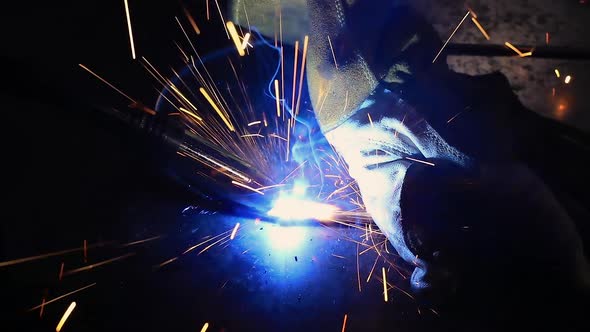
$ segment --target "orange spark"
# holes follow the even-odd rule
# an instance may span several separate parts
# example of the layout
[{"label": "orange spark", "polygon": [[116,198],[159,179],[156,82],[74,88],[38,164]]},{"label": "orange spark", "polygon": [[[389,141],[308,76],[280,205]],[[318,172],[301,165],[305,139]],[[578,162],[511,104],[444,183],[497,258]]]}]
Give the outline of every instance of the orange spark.
[{"label": "orange spark", "polygon": [[207,239],[206,240],[191,247],[190,247],[182,253],[184,255],[198,247],[211,241],[229,233],[231,231],[226,231],[211,238]]},{"label": "orange spark", "polygon": [[192,27],[199,36],[201,32],[192,16],[191,15],[189,11],[185,8],[183,8],[184,12]]},{"label": "orange spark", "polygon": [[207,100],[221,118],[222,120],[226,125],[229,129],[231,132],[235,131],[233,126],[229,120],[225,116],[222,112],[217,106],[207,92],[202,86],[199,90],[201,93]]},{"label": "orange spark", "polygon": [[124,255],[109,259],[93,264],[88,265],[80,268],[71,270],[64,273],[63,272],[63,276],[67,276],[76,273],[85,271],[111,263],[117,261],[127,258],[131,256],[135,255],[135,253],[129,253]]},{"label": "orange spark", "polygon": [[242,41],[241,47],[244,51],[250,44],[249,45],[249,40],[251,36],[251,34],[250,33],[246,33]]},{"label": "orange spark", "polygon": [[96,283],[91,283],[93,284],[88,285],[73,291],[57,297],[51,300],[44,302],[40,305],[34,307],[28,310],[30,312],[45,306],[49,304],[59,300],[68,296],[86,289],[96,285]]},{"label": "orange spark", "polygon": [[560,73],[558,69],[554,69],[554,73],[555,72],[557,78],[560,78]]},{"label": "orange spark", "polygon": [[101,77],[97,74],[92,71],[82,64],[79,64],[79,66],[91,74],[110,87],[116,91],[120,94],[128,99],[132,102],[137,102],[132,98],[130,97]]},{"label": "orange spark", "polygon": [[361,291],[361,270],[359,264],[359,245],[357,242],[356,247],[356,278],[358,282],[359,286],[359,294]]},{"label": "orange spark", "polygon": [[153,110],[139,102],[135,102],[128,106],[131,108],[134,108],[142,111],[150,115],[155,115],[156,113],[157,112]]},{"label": "orange spark", "polygon": [[59,274],[59,278],[58,278],[60,282],[62,280],[64,269],[64,262],[62,262],[61,265]]},{"label": "orange spark", "polygon": [[523,53],[517,48],[513,45],[508,42],[505,42],[504,45],[515,52],[522,57],[523,55]]},{"label": "orange spark", "polygon": [[245,54],[244,48],[242,48],[242,43],[240,42],[240,38],[238,34],[234,24],[230,21],[229,20],[226,24],[227,29],[237,49],[240,56],[244,56]]},{"label": "orange spark", "polygon": [[[281,47],[280,51],[281,59],[280,63],[281,73],[281,94],[283,97],[282,107],[283,121],[286,115],[285,110],[285,88],[284,61],[284,53],[282,35],[282,29],[281,32]],[[286,159],[288,162],[288,152],[287,153]],[[289,149],[286,149],[287,152]]]},{"label": "orange spark", "polygon": [[303,54],[301,68],[300,73],[299,86],[298,93],[297,102],[295,110],[295,115],[297,115],[299,111],[300,102],[301,98],[303,81],[305,70],[307,52],[309,37],[306,35],[304,39]]},{"label": "orange spark", "polygon": [[278,135],[274,133],[272,133],[267,136],[277,138],[284,141],[287,141],[287,139],[285,139],[285,138]]},{"label": "orange spark", "polygon": [[262,195],[264,195],[265,194],[261,191],[249,186],[236,181],[232,180],[232,184],[239,186],[252,191],[258,193]]},{"label": "orange spark", "polygon": [[175,258],[172,258],[159,264],[158,267],[159,268],[160,268],[168,264],[173,262],[179,258],[177,257],[173,257]]},{"label": "orange spark", "polygon": [[200,332],[206,332],[209,326],[209,324],[207,321],[203,326]]},{"label": "orange spark", "polygon": [[39,317],[41,318],[43,314],[44,310],[45,301],[45,297],[43,297],[42,300],[40,311]]},{"label": "orange spark", "polygon": [[473,22],[484,36],[487,40],[490,40],[490,37],[483,27],[478,21],[476,18],[477,17],[472,17],[472,20]]},{"label": "orange spark", "polygon": [[463,112],[460,112],[456,114],[447,121],[447,124],[451,122],[461,114]]},{"label": "orange spark", "polygon": [[[0,262],[0,267],[8,266],[27,262],[46,258],[60,255],[74,252],[83,250],[82,246],[79,248],[69,249],[45,254],[17,259],[12,260],[8,261]],[[104,243],[99,243],[92,245],[88,247],[96,247],[104,245]]]},{"label": "orange spark", "polygon": [[377,248],[377,246],[381,245],[387,242],[387,239],[383,241],[379,243],[378,243],[374,246],[370,246],[361,252],[360,251],[360,255],[362,255],[371,250],[373,250]]},{"label": "orange spark", "polygon": [[126,15],[128,30],[129,34],[130,44],[132,55],[132,59],[136,59],[135,49],[133,35],[130,18],[129,6],[128,5],[128,0],[124,0]]},{"label": "orange spark", "polygon": [[533,52],[531,51],[523,53],[519,56],[522,57],[532,56]]},{"label": "orange spark", "polygon": [[264,136],[260,134],[247,134],[239,136],[242,138],[249,137],[257,137],[264,138]]},{"label": "orange spark", "polygon": [[182,113],[187,114],[195,119],[199,121],[202,121],[203,119],[195,114],[195,113],[189,110],[182,107],[179,107],[179,109]]},{"label": "orange spark", "polygon": [[[281,91],[283,95],[283,122],[285,115],[285,82],[285,57],[284,53],[283,46],[281,46]],[[287,116],[287,146],[291,146],[291,121]],[[289,153],[291,149],[286,148],[285,151],[285,161],[289,161]],[[295,73],[293,73],[293,79],[295,79]],[[295,91],[295,86],[293,86],[293,91]],[[281,39],[281,45],[283,42]],[[294,54],[297,55],[297,53]],[[297,59],[294,60],[297,61]],[[295,95],[292,96],[295,97]]]},{"label": "orange spark", "polygon": [[162,238],[162,235],[158,235],[146,239],[135,241],[120,245],[123,247],[131,246],[134,245],[143,243],[148,242]]},{"label": "orange spark", "polygon": [[277,117],[281,118],[280,117],[280,106],[279,89],[279,84],[278,80],[275,80],[274,83],[275,92],[275,96],[277,112]]},{"label": "orange spark", "polygon": [[327,36],[331,51],[333,56],[335,67],[338,71],[338,65],[336,59],[335,54],[331,40],[329,35]]},{"label": "orange spark", "polygon": [[233,240],[234,239],[238,229],[240,225],[240,223],[238,222],[233,229],[233,230],[230,236],[230,240]]},{"label": "orange spark", "polygon": [[84,261],[86,264],[87,260],[87,240],[85,240],[83,241],[83,245],[84,251],[83,249],[84,255]]},{"label": "orange spark", "polygon": [[433,163],[421,160],[412,158],[410,157],[406,157],[404,158],[412,161],[421,163],[431,166],[435,166],[435,164]]},{"label": "orange spark", "polygon": [[383,284],[384,294],[384,301],[387,302],[388,302],[388,294],[387,285],[386,276],[386,272],[384,267],[382,267]]},{"label": "orange spark", "polygon": [[359,243],[357,243],[357,253],[356,257],[357,273],[357,277],[359,292],[361,292],[361,287],[360,274],[359,257]]},{"label": "orange spark", "polygon": [[550,40],[550,36],[549,32],[546,32],[545,35],[545,40],[547,45],[549,44]]},{"label": "orange spark", "polygon": [[76,306],[76,302],[72,302],[65,312],[58,324],[56,328],[56,332],[60,332],[63,326],[70,315]]},{"label": "orange spark", "polygon": [[369,113],[368,114],[367,113],[368,117],[371,127],[374,127],[372,119]]},{"label": "orange spark", "polygon": [[179,107],[179,109],[182,113],[187,114],[195,119],[199,121],[203,121],[204,120],[193,112],[189,110],[182,107]]},{"label": "orange spark", "polygon": [[[179,19],[175,15],[175,20],[176,20],[179,27],[183,33],[189,44],[193,50],[194,53],[198,55],[198,54],[191,40],[186,32]],[[150,63],[150,67],[152,67]],[[162,78],[163,80],[163,77]]]},{"label": "orange spark", "polygon": [[[273,30],[274,30],[274,47],[277,48],[278,48],[278,33],[276,27],[276,23],[277,22],[273,22],[273,24],[275,27]],[[278,7],[275,9],[277,9],[275,13],[275,20],[278,11]]]},{"label": "orange spark", "polygon": [[477,14],[466,4],[466,6],[468,10],[472,16],[473,18],[477,18]]},{"label": "orange spark", "polygon": [[292,105],[291,103],[292,114],[295,111],[294,106],[295,108],[296,93],[297,69],[298,57],[299,41],[296,41],[295,44],[294,68],[293,75],[292,96]]},{"label": "orange spark", "polygon": [[468,11],[457,26],[446,41],[441,48],[433,60],[432,63],[434,63],[443,51],[446,46],[449,42],[460,27],[466,18],[469,16],[470,12],[471,11]]},{"label": "orange spark", "polygon": [[283,36],[282,17],[282,9],[279,1],[279,6],[278,4],[277,8],[279,19],[279,37],[281,48],[283,47]]},{"label": "orange spark", "polygon": [[344,315],[342,330],[341,331],[341,332],[345,332],[347,320],[347,314]]},{"label": "orange spark", "polygon": [[377,246],[374,241],[372,228],[370,223],[369,226],[369,233],[371,241],[375,250],[379,257],[380,255],[381,257],[381,253],[378,249]]},{"label": "orange spark", "polygon": [[[223,16],[222,11],[219,4],[218,0],[215,0],[215,1],[221,20],[222,23],[226,21],[225,20]],[[226,25],[224,25],[225,31],[228,39],[230,39],[230,35],[228,29]]]},{"label": "orange spark", "polygon": [[375,267],[379,258],[379,257],[378,255],[375,259],[375,261],[369,274],[366,281],[367,283],[369,282],[372,275]]},{"label": "orange spark", "polygon": [[256,188],[259,190],[265,190],[273,188],[282,187],[286,185],[284,184],[274,184],[276,185],[272,185],[260,187]]},{"label": "orange spark", "polygon": [[[249,183],[253,181],[252,180],[237,171],[206,155],[195,151],[185,146],[183,146],[183,148],[196,155],[200,158],[204,159],[209,162],[234,175]],[[230,175],[225,174],[228,176]]]},{"label": "orange spark", "polygon": [[225,236],[223,237],[217,241],[214,242],[200,251],[197,255],[199,255],[206,251],[215,245],[227,239],[230,236]]}]

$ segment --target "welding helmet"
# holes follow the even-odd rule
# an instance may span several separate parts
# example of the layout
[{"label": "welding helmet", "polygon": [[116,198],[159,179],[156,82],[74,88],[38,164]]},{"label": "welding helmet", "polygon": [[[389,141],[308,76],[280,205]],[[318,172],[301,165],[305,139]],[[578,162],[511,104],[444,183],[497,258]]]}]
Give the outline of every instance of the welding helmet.
[{"label": "welding helmet", "polygon": [[[482,206],[489,200],[477,199],[476,193],[486,193],[487,187],[472,185],[481,183],[477,167],[482,164],[500,164],[504,161],[522,160],[553,177],[556,183],[575,185],[575,179],[565,179],[575,172],[560,172],[561,165],[547,159],[543,149],[551,145],[551,150],[578,151],[560,137],[565,133],[570,137],[577,137],[527,110],[513,92],[506,78],[498,73],[473,77],[452,72],[448,68],[444,54],[434,60],[443,43],[430,24],[412,9],[396,5],[395,1],[379,0],[282,0],[234,0],[231,6],[231,18],[239,24],[256,26],[261,33],[271,38],[282,33],[284,43],[288,44],[309,35],[306,70],[308,88],[314,112],[323,133],[329,134],[352,118],[362,115],[363,105],[371,95],[380,95],[385,90],[389,100],[400,100],[422,118],[444,142],[469,158],[470,163],[456,163],[449,160],[422,160],[438,165],[434,168],[416,163],[407,172],[399,200],[405,216],[403,223],[403,241],[411,253],[429,260],[430,266],[446,257],[426,258],[437,252],[450,252],[453,257],[458,257],[470,238],[479,238],[463,228],[469,224],[453,224],[464,220],[477,221],[483,209],[472,208],[473,215],[465,216],[464,202],[473,202],[470,206]],[[588,155],[575,152],[568,156]],[[449,266],[454,262],[444,262],[443,266]],[[432,224],[442,218],[444,223]],[[494,225],[494,220],[489,220],[489,225]]]},{"label": "welding helmet", "polygon": [[234,0],[231,5],[231,18],[243,25],[252,24],[263,34],[271,38],[276,35],[282,35],[284,44],[291,44],[298,40],[302,43],[305,36],[309,36],[306,70],[308,88],[315,114],[321,129],[325,133],[340,125],[356,112],[367,97],[381,84],[386,85],[391,89],[399,89],[410,80],[415,73],[440,66],[447,68],[444,59],[433,65],[432,60],[442,43],[432,27],[423,18],[407,7],[395,6],[393,1],[383,0],[362,1],[292,0],[287,1],[269,0]]}]

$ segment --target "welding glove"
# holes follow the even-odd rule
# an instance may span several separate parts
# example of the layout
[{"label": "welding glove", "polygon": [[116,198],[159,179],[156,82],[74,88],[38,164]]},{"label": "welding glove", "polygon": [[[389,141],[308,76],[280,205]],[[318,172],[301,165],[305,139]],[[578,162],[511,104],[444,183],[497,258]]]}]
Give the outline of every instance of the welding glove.
[{"label": "welding glove", "polygon": [[[479,146],[478,158],[466,154],[448,143],[415,108],[394,92],[377,89],[363,104],[360,110],[342,124],[326,133],[326,137],[348,163],[350,175],[357,181],[366,209],[401,257],[414,268],[409,283],[422,302],[439,305],[457,302],[464,308],[487,312],[524,316],[524,312],[547,313],[557,317],[557,308],[565,310],[559,314],[573,315],[572,307],[580,300],[571,300],[571,296],[580,294],[580,299],[587,300],[590,287],[590,275],[581,240],[573,221],[550,189],[526,164],[511,156],[517,143],[501,146],[501,141],[489,143],[486,138],[473,135],[464,150]],[[548,282],[556,286],[553,292],[542,292]],[[462,121],[469,121],[483,110],[477,109]],[[493,129],[482,126],[480,131],[488,132]]]},{"label": "welding glove", "polygon": [[[550,272],[565,284],[588,287],[588,267],[583,255],[581,241],[570,218],[549,189],[523,161],[523,156],[530,157],[545,126],[532,126],[529,116],[512,92],[504,77],[499,74],[471,77],[450,72],[443,56],[433,63],[434,57],[442,45],[440,38],[423,18],[407,7],[395,7],[392,1],[293,0],[280,2],[284,42],[289,43],[308,34],[307,83],[315,115],[325,136],[348,164],[350,175],[357,180],[367,210],[403,259],[414,266],[410,284],[418,291],[441,290],[447,293],[468,283],[483,290],[492,284],[478,284],[478,276],[487,276],[488,281],[502,273],[531,278],[524,284],[532,286],[531,280],[539,280],[538,271]],[[268,36],[273,36],[277,23],[270,19],[279,8],[279,0],[254,1],[238,0],[231,6],[234,19],[239,21],[244,5],[257,7],[249,21]]]}]

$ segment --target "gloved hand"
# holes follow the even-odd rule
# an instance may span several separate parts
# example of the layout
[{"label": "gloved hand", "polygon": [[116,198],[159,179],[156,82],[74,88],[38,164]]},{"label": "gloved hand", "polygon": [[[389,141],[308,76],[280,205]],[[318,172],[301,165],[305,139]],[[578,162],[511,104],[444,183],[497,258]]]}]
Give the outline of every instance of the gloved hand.
[{"label": "gloved hand", "polygon": [[[550,314],[554,317],[575,317],[573,306],[586,296],[590,286],[590,273],[583,253],[582,242],[574,224],[549,188],[522,162],[500,152],[512,149],[497,147],[481,153],[485,158],[474,158],[453,147],[409,104],[393,92],[376,90],[365,102],[360,110],[342,124],[325,134],[328,140],[348,163],[350,175],[357,181],[367,210],[402,258],[415,267],[409,282],[423,302],[441,305],[456,301],[465,315],[472,309],[470,320],[483,313],[496,316],[526,319],[526,311],[532,315]],[[557,290],[544,292],[549,283],[558,286]]]},{"label": "gloved hand", "polygon": [[[407,7],[397,7],[390,0],[282,0],[281,4],[287,41],[310,36],[307,63],[307,82],[313,105],[323,105],[313,110],[326,137],[348,164],[351,176],[357,180],[367,210],[404,260],[416,266],[410,282],[416,290],[429,293],[436,288],[446,295],[456,288],[487,290],[493,296],[495,290],[510,286],[515,293],[526,288],[532,295],[548,276],[558,283],[580,289],[588,288],[588,267],[583,255],[581,240],[570,218],[549,189],[522,160],[548,132],[535,127],[504,78],[498,74],[470,77],[448,71],[443,54],[434,65],[431,60],[443,44],[432,27],[419,15]],[[274,25],[263,19],[276,11],[278,2],[274,0],[254,1],[261,20],[250,17],[250,22],[268,36],[274,35]],[[242,6],[233,6],[234,17],[239,17]]]},{"label": "gloved hand", "polygon": [[342,156],[348,165],[350,174],[357,182],[366,208],[382,232],[386,235],[401,257],[406,261],[416,266],[411,282],[414,288],[421,289],[429,287],[433,278],[440,279],[444,278],[445,271],[435,271],[427,263],[428,257],[419,255],[408,247],[400,202],[404,180],[409,169],[415,162],[430,167],[437,167],[435,163],[430,163],[431,159],[446,161],[459,167],[469,167],[469,158],[446,143],[438,134],[413,108],[391,91],[383,89],[374,92],[363,104],[358,112],[344,123],[325,134],[328,140]]}]

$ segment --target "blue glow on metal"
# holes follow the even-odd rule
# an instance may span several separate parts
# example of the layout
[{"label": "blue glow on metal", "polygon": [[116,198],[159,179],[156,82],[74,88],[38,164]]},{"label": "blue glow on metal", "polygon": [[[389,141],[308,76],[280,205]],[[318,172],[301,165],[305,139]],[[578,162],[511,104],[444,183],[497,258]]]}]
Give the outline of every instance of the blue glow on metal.
[{"label": "blue glow on metal", "polygon": [[270,226],[267,236],[268,236],[268,242],[270,247],[275,250],[288,250],[286,251],[297,249],[301,246],[304,241],[307,234],[307,227],[303,226],[285,226],[277,224]]}]

